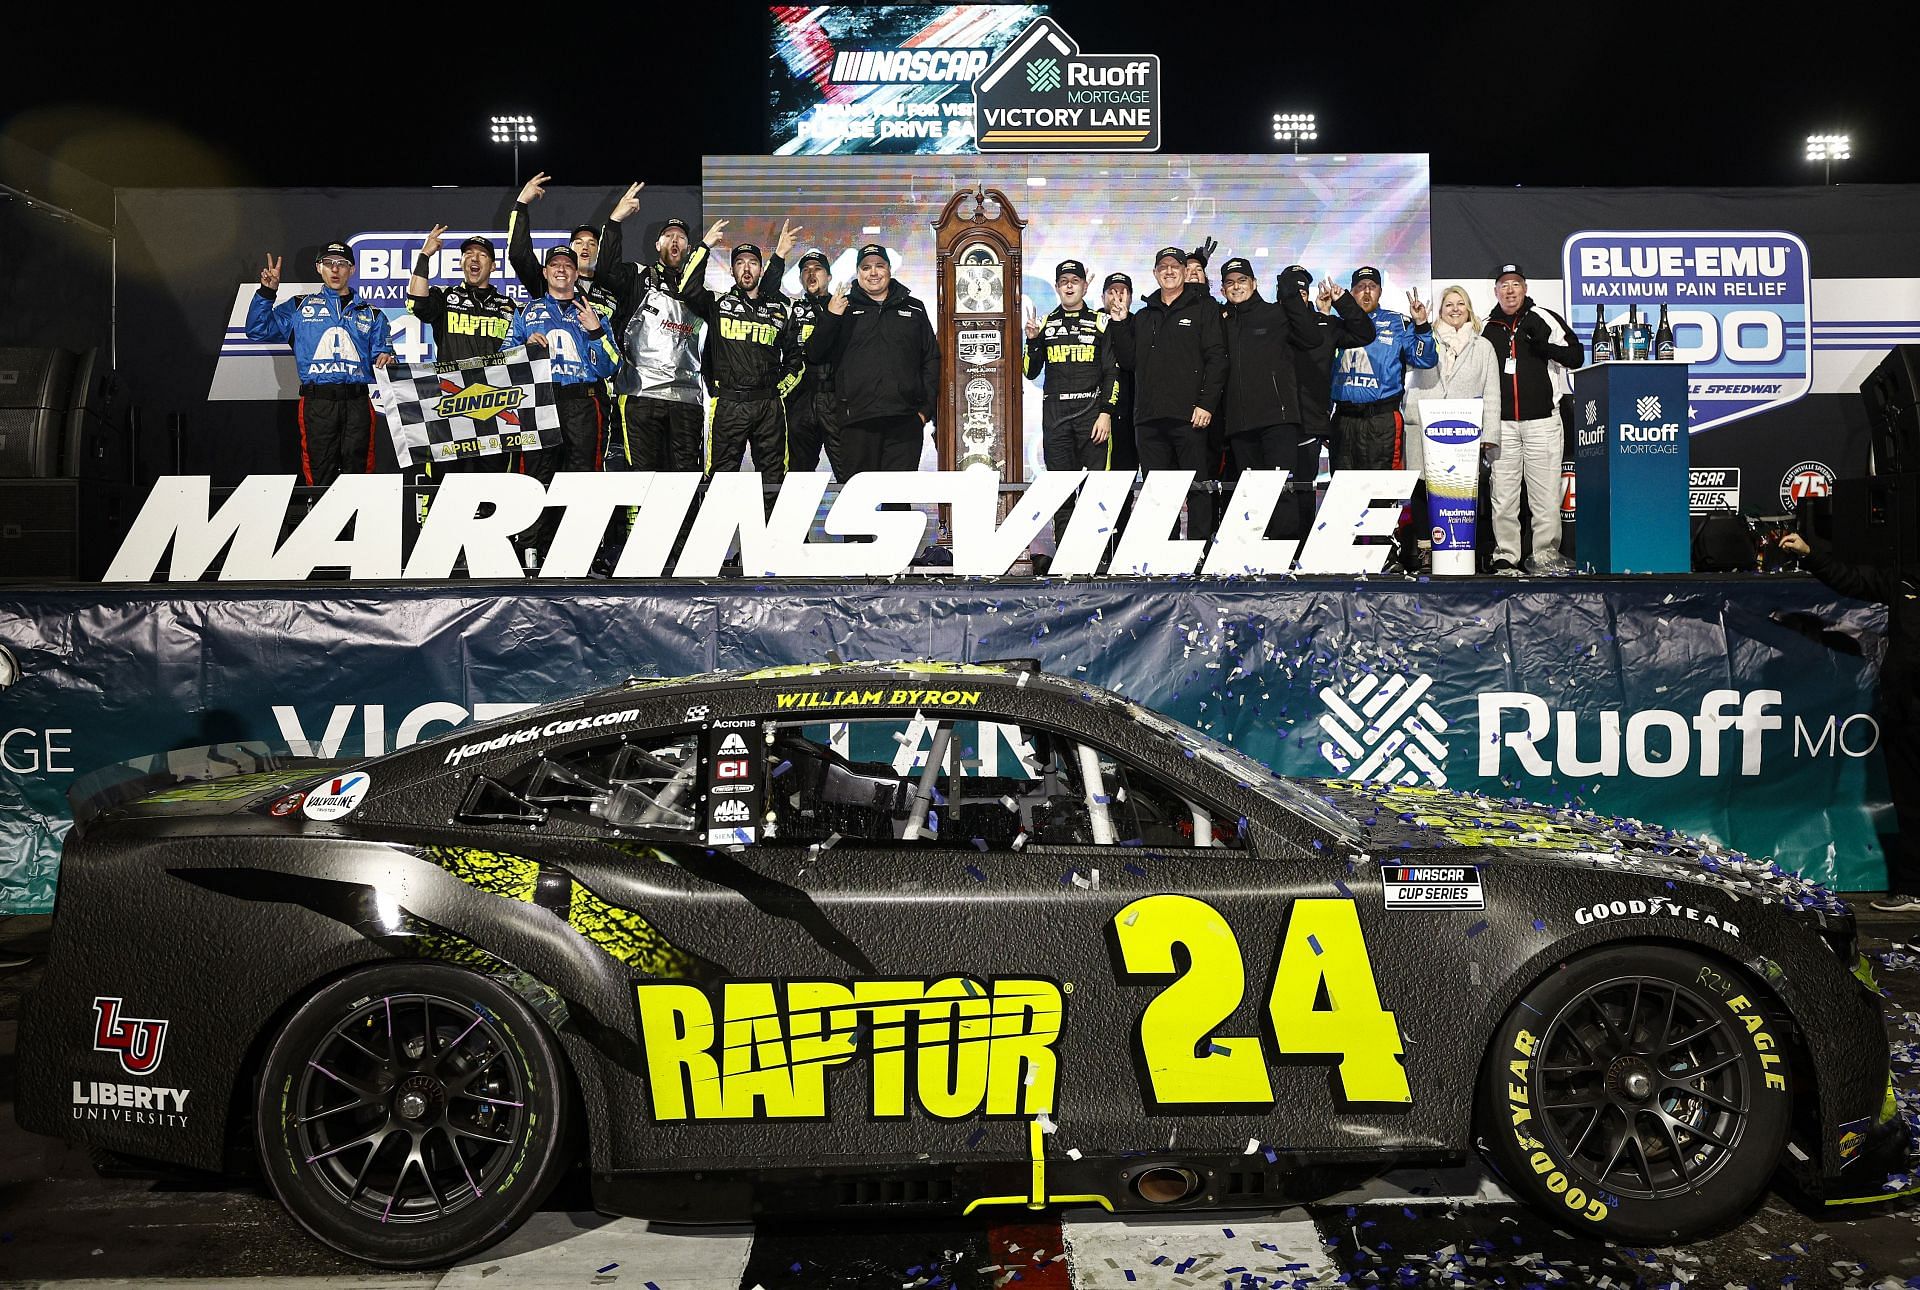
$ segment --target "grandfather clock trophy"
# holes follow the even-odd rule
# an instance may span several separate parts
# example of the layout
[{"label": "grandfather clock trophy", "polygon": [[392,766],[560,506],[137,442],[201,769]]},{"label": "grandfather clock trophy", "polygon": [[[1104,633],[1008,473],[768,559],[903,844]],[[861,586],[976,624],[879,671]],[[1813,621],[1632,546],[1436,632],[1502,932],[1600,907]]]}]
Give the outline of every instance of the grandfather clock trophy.
[{"label": "grandfather clock trophy", "polygon": [[937,448],[940,470],[982,467],[997,471],[1004,482],[1023,481],[1022,414],[1024,343],[1022,328],[1022,230],[1025,226],[1002,191],[977,187],[953,195],[934,224],[938,269],[937,306],[943,382],[937,428]]}]

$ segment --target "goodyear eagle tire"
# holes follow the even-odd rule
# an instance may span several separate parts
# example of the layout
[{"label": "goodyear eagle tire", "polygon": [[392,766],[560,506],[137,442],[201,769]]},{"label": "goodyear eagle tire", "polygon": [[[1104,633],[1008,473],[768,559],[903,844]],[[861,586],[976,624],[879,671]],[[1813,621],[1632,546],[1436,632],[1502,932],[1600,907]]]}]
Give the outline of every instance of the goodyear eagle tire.
[{"label": "goodyear eagle tire", "polygon": [[388,963],[348,976],[320,990],[280,1029],[265,1059],[257,1092],[256,1136],[264,1174],[288,1211],[320,1240],[352,1256],[392,1268],[435,1267],[470,1255],[513,1231],[543,1200],[566,1166],[567,1085],[554,1041],[520,998],[488,978],[440,963]]},{"label": "goodyear eagle tire", "polygon": [[1638,945],[1607,949],[1572,961],[1531,988],[1497,1029],[1483,1069],[1476,1110],[1484,1148],[1511,1191],[1568,1230],[1611,1240],[1648,1243],[1693,1239],[1735,1223],[1762,1195],[1784,1148],[1789,1126],[1790,1076],[1780,1023],[1765,1015],[1762,990],[1742,973],[1714,959],[1673,947]]}]

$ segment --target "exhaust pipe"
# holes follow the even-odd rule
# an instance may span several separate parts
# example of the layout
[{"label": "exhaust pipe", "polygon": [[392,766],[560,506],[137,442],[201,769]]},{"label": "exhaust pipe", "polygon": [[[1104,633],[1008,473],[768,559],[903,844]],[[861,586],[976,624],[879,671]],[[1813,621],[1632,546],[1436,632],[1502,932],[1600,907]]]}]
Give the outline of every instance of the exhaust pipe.
[{"label": "exhaust pipe", "polygon": [[1145,1169],[1133,1177],[1133,1188],[1141,1199],[1156,1205],[1173,1205],[1190,1198],[1201,1190],[1201,1179],[1195,1171],[1184,1167],[1161,1165]]}]

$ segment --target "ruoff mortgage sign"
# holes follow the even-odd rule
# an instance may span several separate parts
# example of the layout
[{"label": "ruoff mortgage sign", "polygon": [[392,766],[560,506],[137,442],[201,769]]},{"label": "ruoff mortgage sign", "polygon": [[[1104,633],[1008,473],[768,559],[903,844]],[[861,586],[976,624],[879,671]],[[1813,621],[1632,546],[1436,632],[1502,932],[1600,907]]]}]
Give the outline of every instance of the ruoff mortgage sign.
[{"label": "ruoff mortgage sign", "polygon": [[1077,42],[1050,18],[1040,17],[1031,24],[974,82],[978,152],[1154,152],[1160,149],[1160,65],[1157,55],[1082,55]]}]

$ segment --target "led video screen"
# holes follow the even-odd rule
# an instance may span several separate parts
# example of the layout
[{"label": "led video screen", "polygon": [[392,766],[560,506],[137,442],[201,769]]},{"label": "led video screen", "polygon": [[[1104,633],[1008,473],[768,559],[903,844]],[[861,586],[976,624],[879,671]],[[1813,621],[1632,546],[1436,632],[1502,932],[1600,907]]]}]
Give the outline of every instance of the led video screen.
[{"label": "led video screen", "polygon": [[[1001,190],[1024,222],[1022,296],[1041,314],[1054,307],[1053,266],[1069,257],[1086,262],[1095,298],[1107,273],[1130,274],[1137,297],[1152,289],[1152,254],[1163,245],[1198,247],[1208,236],[1217,240],[1209,287],[1218,295],[1217,266],[1231,255],[1251,259],[1264,297],[1272,298],[1277,272],[1294,262],[1345,284],[1356,266],[1372,263],[1384,271],[1383,307],[1404,310],[1407,290],[1430,291],[1429,159],[1422,155],[1105,155],[1080,157],[1034,154],[1027,156],[901,157],[706,157],[702,193],[705,218],[731,220],[726,237],[772,245],[782,218],[804,226],[799,248],[819,247],[828,254],[837,283],[851,279],[856,246],[876,239],[893,250],[896,276],[932,309],[936,307],[934,220],[950,197],[977,184]],[[1024,417],[1027,479],[1040,470],[1040,389],[1027,381]],[[729,286],[727,255],[717,253],[709,262],[710,284],[718,291]],[[791,297],[801,290],[792,262],[779,288]]]},{"label": "led video screen", "polygon": [[1045,4],[978,5],[774,6],[769,8],[768,128],[767,152],[778,155],[973,153],[975,132],[972,80],[1045,8]]}]

